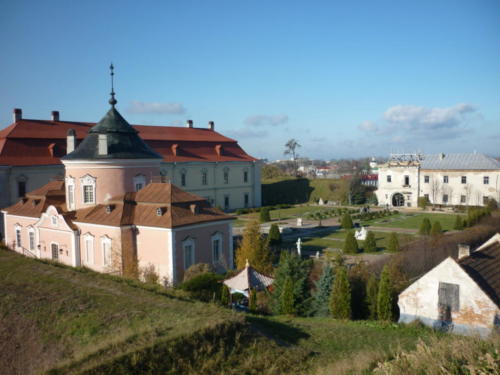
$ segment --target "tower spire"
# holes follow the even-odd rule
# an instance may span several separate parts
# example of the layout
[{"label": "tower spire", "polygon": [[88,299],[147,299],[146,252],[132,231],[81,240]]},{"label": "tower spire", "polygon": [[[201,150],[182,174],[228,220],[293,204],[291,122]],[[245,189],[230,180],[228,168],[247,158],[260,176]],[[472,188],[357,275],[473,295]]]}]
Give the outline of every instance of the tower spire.
[{"label": "tower spire", "polygon": [[114,67],[112,63],[111,63],[110,67],[111,85],[111,94],[110,92],[111,97],[109,101],[109,104],[111,104],[113,108],[117,103],[117,100],[115,99],[114,84]]}]

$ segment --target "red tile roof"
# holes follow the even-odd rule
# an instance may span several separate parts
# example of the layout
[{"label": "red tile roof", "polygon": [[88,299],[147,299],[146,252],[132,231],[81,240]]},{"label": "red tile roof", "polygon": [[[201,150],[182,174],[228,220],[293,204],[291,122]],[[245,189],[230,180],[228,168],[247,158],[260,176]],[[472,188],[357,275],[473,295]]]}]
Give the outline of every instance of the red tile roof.
[{"label": "red tile roof", "polygon": [[[59,159],[66,154],[66,138],[68,129],[74,129],[78,140],[83,139],[94,123],[21,119],[0,131],[0,165],[44,165],[61,164]],[[157,152],[161,154],[166,162],[203,161],[255,161],[256,159],[247,154],[238,144],[236,140],[224,136],[219,133],[209,129],[180,127],[137,125],[132,125],[139,131],[139,135]],[[54,144],[52,153],[49,147]],[[176,154],[172,152],[175,144]]]}]

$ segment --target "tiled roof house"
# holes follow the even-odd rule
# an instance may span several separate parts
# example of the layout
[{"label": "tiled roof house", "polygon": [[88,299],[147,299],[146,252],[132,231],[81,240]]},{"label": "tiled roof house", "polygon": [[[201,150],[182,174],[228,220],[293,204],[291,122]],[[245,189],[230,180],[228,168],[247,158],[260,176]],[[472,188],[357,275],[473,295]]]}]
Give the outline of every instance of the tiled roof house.
[{"label": "tiled roof house", "polygon": [[[160,173],[163,156],[156,152],[140,137],[140,133],[125,120],[116,109],[112,98],[112,107],[100,122],[85,131],[86,136],[75,148],[71,149],[76,143],[74,139],[68,139],[69,153],[58,159],[64,164],[64,179],[51,181],[39,188],[28,193],[16,203],[2,211],[5,216],[4,227],[6,244],[14,250],[28,256],[53,259],[74,266],[85,266],[101,272],[125,272],[126,268],[136,263],[140,269],[153,268],[164,283],[176,283],[182,281],[184,271],[194,263],[208,263],[219,269],[231,268],[233,260],[231,217],[213,206],[205,199],[197,195],[183,190],[169,182],[152,182]],[[69,130],[68,138],[77,137],[78,131]]]}]

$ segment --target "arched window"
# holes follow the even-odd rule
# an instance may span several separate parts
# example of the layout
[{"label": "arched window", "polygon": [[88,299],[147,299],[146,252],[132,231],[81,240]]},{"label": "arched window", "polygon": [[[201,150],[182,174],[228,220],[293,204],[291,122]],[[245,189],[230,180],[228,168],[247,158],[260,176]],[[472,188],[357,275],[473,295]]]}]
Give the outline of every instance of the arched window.
[{"label": "arched window", "polygon": [[85,264],[94,265],[94,237],[92,234],[88,233],[83,236],[84,240]]},{"label": "arched window", "polygon": [[142,189],[146,184],[146,179],[144,175],[140,174],[137,174],[133,179],[134,188],[136,192]]},{"label": "arched window", "polygon": [[80,179],[80,181],[82,188],[82,193],[83,195],[82,200],[84,204],[95,204],[95,194],[96,182],[96,178],[88,174],[86,175]]},{"label": "arched window", "polygon": [[182,243],[183,252],[184,256],[184,269],[188,269],[191,265],[195,264],[195,242],[193,238],[186,238]]},{"label": "arched window", "polygon": [[212,257],[213,263],[217,263],[221,262],[223,254],[223,250],[222,233],[218,232],[214,234],[213,234],[211,238],[212,252]]},{"label": "arched window", "polygon": [[102,237],[101,238],[101,245],[103,264],[105,266],[110,266],[111,264],[111,260],[112,242],[111,238],[106,235]]}]

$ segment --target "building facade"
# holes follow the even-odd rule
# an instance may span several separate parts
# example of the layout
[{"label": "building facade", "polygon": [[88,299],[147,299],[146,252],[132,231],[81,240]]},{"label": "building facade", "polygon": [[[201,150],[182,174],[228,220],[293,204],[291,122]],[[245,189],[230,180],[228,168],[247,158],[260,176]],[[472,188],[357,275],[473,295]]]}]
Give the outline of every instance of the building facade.
[{"label": "building facade", "polygon": [[477,153],[469,154],[446,154],[430,155],[408,154],[392,155],[387,163],[379,165],[378,188],[376,192],[379,205],[397,207],[417,207],[418,197],[426,197],[431,204],[448,205],[469,205],[478,206],[485,205],[490,199],[494,199],[498,202],[500,198],[500,162],[493,158]]},{"label": "building facade", "polygon": [[68,131],[67,147],[69,152],[60,158],[63,164],[64,177],[47,183],[41,187],[30,192],[24,192],[19,201],[3,210],[5,242],[11,249],[28,256],[55,260],[71,266],[85,266],[99,272],[125,273],[132,268],[153,270],[163,283],[177,283],[182,281],[185,270],[195,263],[209,263],[219,270],[233,268],[232,229],[232,217],[213,207],[207,199],[183,190],[161,177],[165,157],[152,149],[139,135],[138,130],[129,125],[115,108],[116,102],[112,96],[112,107],[99,123],[89,129],[84,139],[77,145],[75,131]]}]

